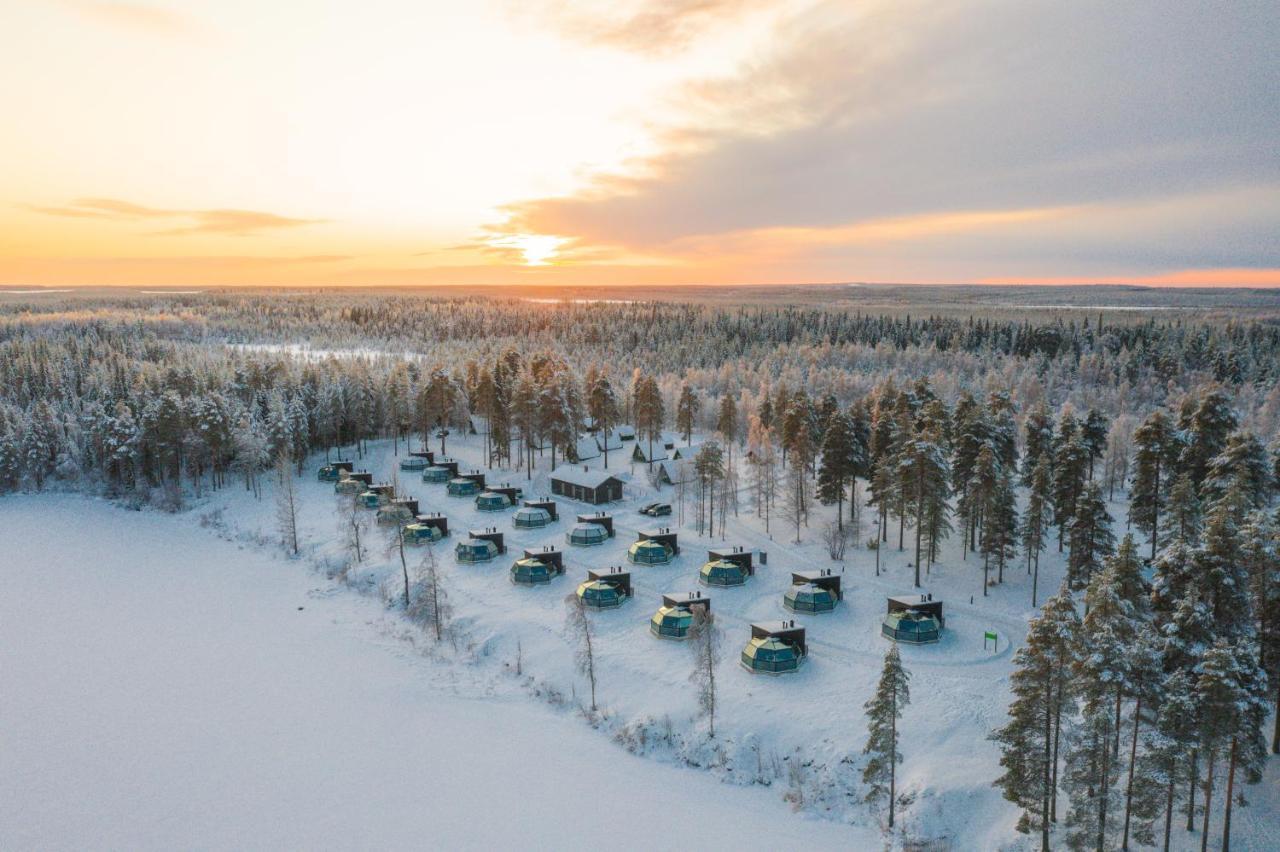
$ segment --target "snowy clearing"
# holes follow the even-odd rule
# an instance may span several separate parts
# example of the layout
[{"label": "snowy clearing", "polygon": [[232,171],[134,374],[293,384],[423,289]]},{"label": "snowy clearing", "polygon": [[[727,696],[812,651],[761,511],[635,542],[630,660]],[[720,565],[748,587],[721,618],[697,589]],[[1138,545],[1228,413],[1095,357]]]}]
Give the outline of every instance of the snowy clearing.
[{"label": "snowy clearing", "polygon": [[566,717],[525,702],[458,697],[454,673],[397,636],[381,604],[334,586],[297,564],[215,537],[191,516],[133,512],[91,499],[65,495],[0,499],[0,523],[32,534],[9,537],[1,564],[5,593],[0,599],[0,766],[0,849],[133,848],[579,848],[597,846],[605,836],[612,848],[649,848],[675,815],[682,844],[706,847],[866,848],[876,841],[871,832],[792,815],[777,796],[763,789],[730,789],[705,775],[635,758]]}]

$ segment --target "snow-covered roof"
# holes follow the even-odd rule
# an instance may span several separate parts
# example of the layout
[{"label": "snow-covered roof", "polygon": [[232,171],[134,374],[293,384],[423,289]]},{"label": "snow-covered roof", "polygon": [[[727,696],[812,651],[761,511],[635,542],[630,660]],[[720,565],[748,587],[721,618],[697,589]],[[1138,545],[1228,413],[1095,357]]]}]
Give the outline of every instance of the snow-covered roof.
[{"label": "snow-covered roof", "polygon": [[575,464],[557,466],[550,474],[551,479],[592,489],[598,488],[610,479],[616,479],[621,482],[625,482],[629,478],[627,474],[619,472],[600,469],[591,469],[586,466]]},{"label": "snow-covered roof", "polygon": [[587,460],[599,457],[601,453],[600,449],[597,445],[596,440],[590,437],[583,437],[578,440],[575,446],[577,457],[580,461]]}]

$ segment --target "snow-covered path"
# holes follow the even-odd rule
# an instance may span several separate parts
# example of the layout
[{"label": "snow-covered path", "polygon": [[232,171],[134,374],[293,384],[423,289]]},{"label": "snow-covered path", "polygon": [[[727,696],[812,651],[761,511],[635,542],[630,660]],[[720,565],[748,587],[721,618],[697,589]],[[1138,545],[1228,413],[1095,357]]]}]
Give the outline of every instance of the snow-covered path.
[{"label": "snow-covered path", "polygon": [[709,848],[872,848],[879,838],[869,831],[793,816],[774,792],[727,787],[700,773],[637,758],[582,729],[580,722],[523,702],[460,699],[441,688],[442,668],[383,634],[383,609],[371,600],[334,590],[305,568],[217,538],[187,517],[137,513],[78,496],[37,496],[0,499],[0,527],[7,531],[0,569],[0,848],[582,848],[648,848],[676,831],[682,845]]}]

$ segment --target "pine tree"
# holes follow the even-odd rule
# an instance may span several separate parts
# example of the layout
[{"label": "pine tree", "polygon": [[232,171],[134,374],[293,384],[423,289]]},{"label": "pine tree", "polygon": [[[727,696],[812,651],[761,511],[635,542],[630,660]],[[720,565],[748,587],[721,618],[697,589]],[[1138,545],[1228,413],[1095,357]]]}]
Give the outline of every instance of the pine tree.
[{"label": "pine tree", "polygon": [[593,424],[603,437],[602,448],[604,469],[608,469],[609,437],[619,422],[620,408],[616,395],[607,375],[600,373],[588,387],[587,396],[587,409]]},{"label": "pine tree", "polygon": [[1135,640],[1137,626],[1132,609],[1122,597],[1115,568],[1110,564],[1091,578],[1086,595],[1086,612],[1082,624],[1082,644],[1087,651],[1077,661],[1075,675],[1083,702],[1080,739],[1070,758],[1068,775],[1071,809],[1068,815],[1068,843],[1073,848],[1112,849],[1112,836],[1117,833],[1119,757],[1117,753],[1119,713],[1129,682],[1130,651]]},{"label": "pine tree", "polygon": [[1183,446],[1179,465],[1195,482],[1202,483],[1206,481],[1212,459],[1221,453],[1225,447],[1229,436],[1238,426],[1238,417],[1232,409],[1228,398],[1222,391],[1214,390],[1205,395],[1195,407],[1185,425],[1186,442]]},{"label": "pine tree", "polygon": [[991,735],[991,739],[1001,744],[1000,766],[1005,770],[993,784],[1002,790],[1005,798],[1024,809],[1017,826],[1020,832],[1040,831],[1042,850],[1048,850],[1056,793],[1057,731],[1064,709],[1069,713],[1070,673],[1080,655],[1080,622],[1069,596],[1065,590],[1047,600],[1043,611],[1030,622],[1025,644],[1014,655],[1014,669],[1010,681],[1014,697],[1009,709],[1010,721]]},{"label": "pine tree", "polygon": [[1271,749],[1273,754],[1280,754],[1280,536],[1277,532],[1276,523],[1261,512],[1255,512],[1249,518],[1241,533],[1241,557],[1249,576],[1249,588],[1253,611],[1257,618],[1257,640],[1259,648],[1259,664],[1267,674],[1276,710]]},{"label": "pine tree", "polygon": [[1164,513],[1160,520],[1160,539],[1166,546],[1174,542],[1193,547],[1200,539],[1201,516],[1201,506],[1195,485],[1186,473],[1177,477],[1169,491],[1167,505]]},{"label": "pine tree", "polygon": [[863,781],[870,786],[865,800],[873,803],[886,798],[889,806],[888,824],[891,829],[895,821],[896,787],[896,765],[904,760],[899,750],[899,735],[896,721],[902,717],[902,710],[910,703],[909,686],[910,674],[902,667],[897,645],[890,644],[875,693],[864,705],[868,718],[869,737],[863,753],[871,756],[863,772]]},{"label": "pine tree", "polygon": [[676,428],[685,440],[687,445],[691,445],[691,435],[701,408],[701,402],[689,385],[685,384],[682,387],[676,410]]},{"label": "pine tree", "polygon": [[1087,480],[1087,461],[1088,453],[1072,420],[1069,436],[1063,439],[1055,454],[1054,465],[1054,499],[1055,521],[1059,529],[1059,550],[1061,551],[1065,537],[1072,527]]},{"label": "pine tree", "polygon": [[981,554],[983,558],[983,596],[988,596],[989,574],[992,557],[1003,553],[1005,543],[999,536],[989,541],[986,537],[986,532],[996,532],[1000,523],[1000,517],[992,517],[990,513],[997,501],[996,495],[1001,488],[1003,473],[991,447],[985,445],[979,453],[967,490],[965,506],[975,525],[983,534],[981,541]]},{"label": "pine tree", "polygon": [[1191,770],[1190,756],[1198,734],[1197,708],[1189,672],[1177,669],[1163,680],[1162,693],[1154,727],[1146,732],[1144,750],[1136,769],[1139,781],[1135,786],[1134,814],[1139,818],[1135,838],[1142,843],[1155,846],[1157,831],[1162,835],[1162,849],[1169,852],[1174,811],[1181,799],[1182,782]]},{"label": "pine tree", "polygon": [[1035,469],[1039,465],[1043,457],[1047,457],[1051,462],[1052,456],[1053,424],[1051,415],[1046,405],[1042,401],[1028,415],[1024,425],[1024,450],[1022,458],[1021,485],[1031,488]]},{"label": "pine tree", "polygon": [[1071,522],[1070,550],[1067,566],[1068,585],[1074,590],[1084,589],[1115,546],[1114,536],[1111,530],[1112,519],[1102,498],[1098,484],[1090,482],[1081,494]]},{"label": "pine tree", "polygon": [[1032,597],[1032,607],[1037,606],[1039,555],[1045,549],[1045,535],[1049,524],[1052,498],[1051,479],[1048,455],[1041,455],[1031,475],[1027,504],[1022,523],[1022,544],[1027,560],[1028,572],[1033,576]]},{"label": "pine tree", "polygon": [[849,419],[843,414],[837,411],[832,417],[824,436],[817,482],[816,496],[823,505],[837,505],[836,517],[838,528],[843,531],[843,505],[846,485],[854,478],[856,461],[854,440]]},{"label": "pine tree", "polygon": [[1094,465],[1095,461],[1102,458],[1106,447],[1110,424],[1106,416],[1096,409],[1090,408],[1081,429],[1082,440],[1088,452],[1087,473],[1089,479],[1093,479]]},{"label": "pine tree", "polygon": [[1169,418],[1161,409],[1152,412],[1134,434],[1135,456],[1135,471],[1130,493],[1129,519],[1132,524],[1151,537],[1151,559],[1156,557],[1162,512],[1168,487],[1167,482],[1171,477],[1170,454],[1177,445]]},{"label": "pine tree", "polygon": [[1230,436],[1223,451],[1209,461],[1207,475],[1200,488],[1210,506],[1232,494],[1239,497],[1241,505],[1235,507],[1237,524],[1247,511],[1264,507],[1269,501],[1273,490],[1271,465],[1265,449],[1260,440],[1252,432],[1236,432]]}]

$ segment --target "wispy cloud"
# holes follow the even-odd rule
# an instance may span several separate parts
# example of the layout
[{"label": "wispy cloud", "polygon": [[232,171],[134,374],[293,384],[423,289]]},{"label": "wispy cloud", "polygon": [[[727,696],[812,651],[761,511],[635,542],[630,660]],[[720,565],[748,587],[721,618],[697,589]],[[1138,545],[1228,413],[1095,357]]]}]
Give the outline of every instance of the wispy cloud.
[{"label": "wispy cloud", "polygon": [[322,219],[291,218],[268,212],[234,209],[200,209],[190,210],[153,208],[122,200],[105,198],[81,198],[63,206],[48,206],[26,205],[27,209],[47,215],[74,218],[91,218],[133,221],[170,220],[176,226],[155,233],[162,235],[216,234],[234,236],[248,236],[267,230],[286,229],[324,223]]},{"label": "wispy cloud", "polygon": [[169,37],[188,37],[198,35],[201,30],[196,20],[188,14],[173,9],[145,3],[115,2],[96,2],[92,0],[63,0],[64,4],[88,19],[117,28],[147,35]]},{"label": "wispy cloud", "polygon": [[640,0],[599,4],[586,4],[569,0],[543,0],[524,7],[523,14],[537,17],[542,23],[548,23],[566,37],[587,44],[611,47],[643,54],[666,54],[682,50],[695,40],[743,15],[770,6],[769,0]]},{"label": "wispy cloud", "polygon": [[[697,82],[680,92],[687,120],[666,135],[666,149],[631,172],[601,175],[581,193],[519,202],[505,209],[507,232],[567,235],[579,245],[677,257],[738,246],[751,257],[767,239],[790,251],[804,246],[827,259],[847,245],[846,277],[858,276],[857,255],[878,244],[880,269],[892,268],[889,244],[897,245],[903,278],[914,268],[943,269],[950,260],[979,278],[1024,257],[1031,246],[1001,236],[1036,232],[1038,251],[1064,269],[1120,259],[1127,268],[1183,268],[1198,251],[1224,267],[1275,266],[1277,205],[1255,198],[1246,209],[1225,209],[1218,202],[1243,190],[1280,185],[1274,140],[1280,133],[1280,102],[1271,81],[1280,22],[1267,2],[1243,2],[1226,10],[1142,0],[1132,4],[1029,4],[1014,0],[991,0],[966,8],[915,0],[816,0],[778,25],[767,49],[733,75]],[[972,218],[983,211],[1065,211],[1061,233],[1039,220]]]}]

